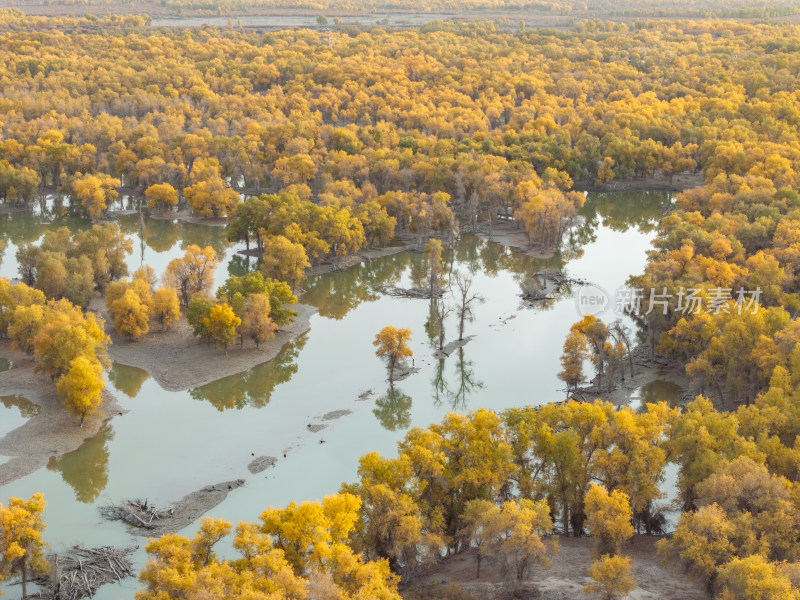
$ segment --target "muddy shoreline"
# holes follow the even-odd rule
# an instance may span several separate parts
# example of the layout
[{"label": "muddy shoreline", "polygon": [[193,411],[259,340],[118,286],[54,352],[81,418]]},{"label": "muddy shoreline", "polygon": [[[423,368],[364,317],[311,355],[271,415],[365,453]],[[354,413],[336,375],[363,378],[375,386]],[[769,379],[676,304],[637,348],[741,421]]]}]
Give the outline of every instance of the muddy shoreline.
[{"label": "muddy shoreline", "polygon": [[364,249],[353,255],[347,256],[342,258],[336,266],[330,262],[323,263],[312,267],[306,270],[306,276],[309,277],[346,270],[360,265],[369,261],[401,253],[412,249],[411,243],[405,243],[401,245],[391,246],[383,248],[376,248]]},{"label": "muddy shoreline", "polygon": [[21,395],[41,408],[40,414],[30,418],[22,425],[0,438],[0,455],[11,457],[9,461],[0,465],[0,486],[32,473],[46,465],[50,458],[59,457],[80,447],[86,439],[93,437],[108,419],[125,412],[118,404],[113,395],[106,390],[100,411],[103,415],[87,419],[81,428],[80,419],[66,411],[57,395],[55,385],[47,375],[33,373],[34,361],[26,355],[12,350],[9,341],[0,342],[0,357],[13,360],[13,368],[0,374],[0,389],[3,395]]},{"label": "muddy shoreline", "polygon": [[[663,381],[675,384],[679,387],[683,396],[693,398],[700,393],[695,388],[691,378],[681,365],[664,362],[634,360],[634,377],[629,376],[627,361],[625,365],[626,375],[625,380],[619,383],[615,389],[605,392],[601,392],[588,388],[580,388],[569,396],[578,400],[591,402],[596,399],[607,401],[618,407],[633,405],[634,393],[641,388],[656,381]],[[633,348],[634,357],[637,353],[637,349]]]},{"label": "muddy shoreline", "polygon": [[531,245],[528,236],[516,220],[495,222],[490,235],[484,224],[475,234],[479,238],[488,242],[498,243],[504,246],[517,249],[521,251],[526,255],[538,259],[548,259],[554,257],[558,249],[552,248],[545,251],[538,250],[536,245]]}]

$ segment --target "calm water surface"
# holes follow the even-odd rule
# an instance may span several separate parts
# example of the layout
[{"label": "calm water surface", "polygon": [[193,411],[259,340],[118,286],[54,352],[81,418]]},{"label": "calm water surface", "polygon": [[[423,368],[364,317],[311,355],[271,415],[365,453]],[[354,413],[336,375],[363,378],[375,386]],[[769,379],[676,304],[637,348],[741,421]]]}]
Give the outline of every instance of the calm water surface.
[{"label": "calm water surface", "polygon": [[[107,372],[108,386],[128,412],[107,422],[100,432],[73,452],[50,461],[47,468],[0,488],[0,499],[43,491],[48,499],[46,539],[56,551],[78,543],[86,545],[143,545],[143,538],[132,538],[120,524],[101,521],[97,505],[136,496],[163,505],[208,484],[239,478],[248,482],[207,515],[235,521],[256,519],[266,507],[320,498],[337,491],[342,482],[355,480],[358,457],[373,450],[391,456],[407,428],[438,422],[447,411],[537,405],[565,398],[557,375],[562,342],[571,324],[580,318],[571,292],[545,305],[528,306],[520,300],[520,283],[543,266],[562,268],[575,277],[585,278],[613,292],[628,276],[642,271],[657,222],[671,201],[668,193],[590,193],[580,225],[573,230],[562,254],[547,261],[535,260],[519,252],[466,235],[446,257],[446,269],[470,271],[484,302],[475,308],[475,320],[465,328],[475,339],[445,360],[434,360],[433,330],[426,326],[431,309],[428,301],[386,297],[375,289],[381,285],[409,286],[424,275],[424,253],[408,252],[377,260],[353,269],[308,280],[302,301],[318,308],[309,331],[284,347],[277,358],[250,371],[184,392],[165,392],[145,371],[116,364]],[[120,221],[135,243],[130,268],[149,263],[158,273],[190,243],[211,244],[224,256],[215,281],[222,282],[229,272],[242,273],[247,264],[226,245],[223,229],[151,220],[134,214]],[[371,344],[376,332],[386,325],[411,328],[416,372],[390,390],[385,371]],[[40,215],[18,214],[0,217],[0,234],[8,243],[0,275],[16,277],[15,245],[38,239],[49,225],[85,226],[82,222],[68,219],[42,226]],[[0,435],[20,421],[21,407],[0,398]],[[139,583],[129,579],[121,586],[103,586],[97,598],[131,598]],[[253,476],[246,469],[254,454],[280,457],[275,467]],[[337,420],[323,421],[322,415],[342,408],[353,412]],[[329,425],[319,433],[308,432],[310,422]],[[447,339],[452,339],[456,323],[446,322]],[[142,549],[136,554],[138,570],[146,559]],[[194,524],[181,533],[193,536]]]}]

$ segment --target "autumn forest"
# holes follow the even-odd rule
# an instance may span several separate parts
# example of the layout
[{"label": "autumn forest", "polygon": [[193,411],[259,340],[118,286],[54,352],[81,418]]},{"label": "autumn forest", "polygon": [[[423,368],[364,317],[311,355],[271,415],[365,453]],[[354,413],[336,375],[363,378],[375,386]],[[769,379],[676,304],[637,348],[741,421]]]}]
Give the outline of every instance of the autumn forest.
[{"label": "autumn forest", "polygon": [[[690,598],[800,600],[800,33],[796,2],[706,3],[515,1],[352,3],[242,0],[141,2],[108,15],[103,3],[61,1],[45,7],[0,8],[0,362],[0,515],[0,590],[6,597],[271,600],[569,598]],[[110,470],[135,469],[121,449],[109,457],[110,427],[131,428],[130,456],[162,430],[192,430],[192,419],[169,408],[185,402],[205,411],[210,429],[249,443],[247,480],[230,465],[192,463],[193,494],[165,509],[156,507],[170,486],[147,488],[146,474],[105,490]],[[336,457],[337,427],[365,404],[332,411],[319,397],[370,399],[377,388],[375,416],[387,432],[378,449],[361,424],[337,485],[320,491],[297,477]],[[589,283],[641,291],[643,299],[614,314],[575,310]],[[502,11],[502,18],[438,18],[401,28],[380,23],[380,11],[456,11]],[[314,27],[250,27],[236,17],[267,9],[312,11]],[[481,383],[475,372],[501,369],[503,351],[531,364],[505,387]],[[232,15],[228,26],[159,26],[149,8],[179,16]],[[300,423],[296,439],[276,441],[258,459],[255,448],[272,434],[235,430],[246,419],[286,431]],[[77,502],[36,487],[55,471],[77,491]],[[668,402],[639,392],[666,379],[681,390]],[[552,358],[545,380],[524,351],[528,342]],[[450,400],[435,419],[410,413],[413,405]],[[559,323],[548,333],[513,324],[516,317]],[[102,460],[75,459],[104,435]],[[545,28],[521,10],[570,19]],[[265,502],[254,490],[265,477],[280,494]],[[358,24],[342,24],[335,12],[368,10]],[[431,368],[434,392],[425,397],[414,385]],[[489,337],[503,326],[511,327],[521,346]],[[223,437],[193,442],[227,454]],[[443,369],[455,362],[459,381],[447,389]],[[290,382],[304,391],[285,399],[276,391]],[[563,580],[556,592],[543,585],[549,570]],[[192,450],[165,447],[164,464]],[[70,518],[85,528],[86,541],[66,525]],[[135,416],[165,413],[156,425]],[[80,478],[94,484],[81,498]],[[244,407],[242,422],[225,420]]]}]

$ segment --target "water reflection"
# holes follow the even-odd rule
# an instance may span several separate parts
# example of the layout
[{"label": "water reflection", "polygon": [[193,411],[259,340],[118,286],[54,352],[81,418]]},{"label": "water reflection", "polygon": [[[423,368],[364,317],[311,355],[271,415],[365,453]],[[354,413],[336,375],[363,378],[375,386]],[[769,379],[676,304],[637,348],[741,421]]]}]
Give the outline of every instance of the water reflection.
[{"label": "water reflection", "polygon": [[0,358],[0,372],[6,371],[10,370],[13,366],[13,362],[11,359],[7,358]]},{"label": "water reflection", "polygon": [[4,396],[0,396],[0,403],[7,409],[16,408],[23,419],[28,419],[38,415],[41,411],[41,407],[35,404],[23,396],[19,395],[6,395]]},{"label": "water reflection", "polygon": [[40,223],[38,219],[30,212],[11,213],[0,216],[0,235],[4,241],[9,242],[15,245],[20,245],[34,241],[41,237],[48,228],[48,226]]},{"label": "water reflection", "polygon": [[397,387],[390,385],[385,394],[376,399],[373,413],[382,426],[389,431],[403,430],[409,427],[411,419],[412,398]]},{"label": "water reflection", "polygon": [[209,402],[220,411],[250,407],[260,408],[267,405],[275,388],[281,384],[288,382],[298,370],[297,357],[308,340],[308,331],[285,345],[279,354],[272,360],[243,373],[227,377],[189,391],[192,398]]},{"label": "water reflection", "polygon": [[657,379],[642,386],[640,390],[640,398],[643,407],[650,403],[666,402],[671,408],[680,405],[683,392],[683,388],[679,385],[671,381]]},{"label": "water reflection", "polygon": [[439,336],[443,323],[440,326],[440,299],[432,298],[429,302],[429,309],[427,318],[424,324],[424,330],[432,348],[438,347]]},{"label": "water reflection", "polygon": [[[615,231],[624,232],[634,227],[642,232],[651,232],[655,230],[663,214],[670,204],[672,196],[672,192],[655,190],[651,191],[636,190],[623,192],[598,192],[590,195],[580,212],[585,219],[582,229],[596,231],[599,223]],[[593,234],[591,242],[595,239]]]},{"label": "water reflection", "polygon": [[[182,239],[182,229],[180,225],[168,220],[148,219],[142,233],[142,238],[145,244],[156,253],[161,253],[169,251],[172,247]],[[126,218],[125,221],[130,220]]]},{"label": "water reflection", "polygon": [[403,271],[412,263],[420,263],[425,255],[418,253],[404,252],[399,254],[377,259],[348,270],[325,274],[310,278],[304,283],[305,292],[301,298],[302,302],[317,307],[321,316],[333,319],[342,319],[349,312],[364,302],[376,301],[381,295],[375,288],[387,285],[394,285],[398,282]]},{"label": "water reflection", "polygon": [[241,277],[256,270],[259,260],[253,257],[236,253],[232,256],[228,266],[228,274],[238,277]]},{"label": "water reflection", "polygon": [[445,374],[445,367],[446,359],[438,359],[432,383],[434,405],[447,404],[451,410],[458,411],[467,410],[469,398],[473,392],[484,389],[485,384],[476,377],[472,361],[466,360],[464,346],[457,349],[453,379],[448,381]]},{"label": "water reflection", "polygon": [[147,372],[139,368],[120,364],[115,362],[109,370],[108,375],[109,380],[115,388],[126,395],[131,398],[135,398],[138,394],[143,384],[150,376]]},{"label": "water reflection", "polygon": [[48,470],[60,473],[63,480],[74,489],[76,501],[86,504],[91,504],[96,500],[107,485],[109,477],[108,468],[109,455],[108,444],[114,437],[113,427],[107,422],[96,435],[88,439],[77,449],[64,455],[59,458],[51,457],[47,466]]}]

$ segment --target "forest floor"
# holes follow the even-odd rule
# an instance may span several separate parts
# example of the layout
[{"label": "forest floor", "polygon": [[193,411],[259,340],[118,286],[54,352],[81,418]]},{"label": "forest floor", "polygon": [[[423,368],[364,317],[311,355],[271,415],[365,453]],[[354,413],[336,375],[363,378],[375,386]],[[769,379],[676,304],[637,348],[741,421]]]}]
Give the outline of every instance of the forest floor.
[{"label": "forest floor", "polygon": [[[494,560],[484,560],[481,566],[481,579],[475,579],[476,562],[474,550],[447,558],[414,582],[404,593],[406,600],[440,599],[449,584],[456,584],[477,600],[535,599],[540,600],[574,600],[586,597],[581,590],[590,580],[587,571],[593,560],[592,556],[593,540],[589,538],[559,537],[559,552],[550,568],[533,567],[528,578],[521,582],[510,582],[502,577],[499,566]],[[675,566],[664,563],[655,551],[658,537],[639,535],[623,545],[622,554],[633,559],[632,573],[638,587],[626,597],[630,600],[708,600],[710,596],[702,582],[691,577]]]},{"label": "forest floor", "polygon": [[0,439],[0,455],[12,458],[0,466],[0,486],[32,473],[45,465],[51,457],[57,457],[77,449],[87,439],[95,435],[106,421],[114,415],[122,414],[123,410],[108,391],[104,392],[104,400],[98,416],[87,418],[81,428],[79,418],[67,412],[57,395],[55,385],[47,375],[33,373],[34,361],[27,355],[12,350],[9,342],[0,342],[0,358],[11,359],[13,368],[0,373],[0,387],[3,395],[20,395],[41,408],[40,412]]},{"label": "forest floor", "polygon": [[89,308],[98,312],[106,319],[106,332],[113,340],[108,352],[112,360],[128,366],[138,367],[146,371],[167,391],[180,391],[197,387],[225,377],[246,371],[275,357],[285,344],[308,330],[310,326],[310,319],[317,309],[300,303],[291,307],[299,314],[291,324],[281,327],[273,338],[263,343],[257,348],[248,340],[242,348],[236,343],[226,351],[209,344],[200,341],[192,335],[192,329],[184,316],[168,331],[162,332],[157,328],[135,341],[130,341],[116,333],[100,299],[94,299]]}]

